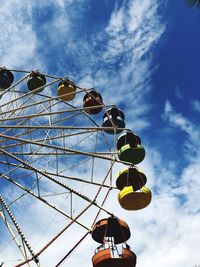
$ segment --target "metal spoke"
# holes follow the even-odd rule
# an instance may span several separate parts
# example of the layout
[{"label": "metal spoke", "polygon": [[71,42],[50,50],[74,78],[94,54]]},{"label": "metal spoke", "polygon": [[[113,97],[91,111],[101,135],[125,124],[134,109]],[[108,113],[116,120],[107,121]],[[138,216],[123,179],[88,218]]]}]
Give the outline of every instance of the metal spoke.
[{"label": "metal spoke", "polygon": [[[68,152],[72,152],[73,154],[89,156],[94,157],[101,159],[107,160],[109,161],[113,159],[110,157],[105,157],[105,156],[93,153],[87,152],[82,151],[73,149],[65,148],[64,148],[60,146],[51,145],[47,144],[41,144],[41,143],[30,140],[22,139],[23,138],[18,138],[6,135],[0,134],[0,137],[9,138],[7,139],[17,140],[24,143],[27,143],[36,145],[48,148],[52,148],[54,149],[63,151]],[[121,161],[116,159],[116,162],[122,163],[130,165],[130,163],[128,162]],[[6,154],[4,150],[0,149],[0,153],[1,152]]]},{"label": "metal spoke", "polygon": [[32,249],[30,245],[25,237],[25,236],[18,224],[16,220],[11,212],[9,208],[5,202],[2,196],[0,194],[0,204],[1,202],[3,206],[7,212],[15,227],[23,242],[26,246],[32,257],[33,257],[36,264],[39,262],[37,258],[35,258],[35,254]]}]

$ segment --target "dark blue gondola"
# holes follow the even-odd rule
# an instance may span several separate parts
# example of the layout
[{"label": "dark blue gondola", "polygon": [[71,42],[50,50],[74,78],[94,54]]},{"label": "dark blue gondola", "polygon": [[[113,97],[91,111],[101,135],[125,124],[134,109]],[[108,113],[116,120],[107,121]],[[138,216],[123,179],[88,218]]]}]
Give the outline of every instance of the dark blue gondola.
[{"label": "dark blue gondola", "polygon": [[103,117],[103,122],[102,127],[110,127],[113,129],[104,129],[105,132],[109,134],[117,134],[121,133],[125,127],[125,118],[124,114],[119,108],[115,107],[110,107],[112,108],[107,109]]},{"label": "dark blue gondola", "polygon": [[[35,92],[33,93],[38,93],[42,91],[44,89],[43,85],[44,87],[46,83],[46,77],[40,73],[38,72],[33,72],[33,74],[32,72],[28,78],[27,82],[27,86],[29,90]],[[37,90],[35,89],[39,89]],[[37,91],[35,91],[33,90],[35,90]]]},{"label": "dark blue gondola", "polygon": [[2,69],[4,68],[0,69],[0,88],[4,90],[9,88],[12,84],[14,80],[14,76],[12,72],[6,69]]}]

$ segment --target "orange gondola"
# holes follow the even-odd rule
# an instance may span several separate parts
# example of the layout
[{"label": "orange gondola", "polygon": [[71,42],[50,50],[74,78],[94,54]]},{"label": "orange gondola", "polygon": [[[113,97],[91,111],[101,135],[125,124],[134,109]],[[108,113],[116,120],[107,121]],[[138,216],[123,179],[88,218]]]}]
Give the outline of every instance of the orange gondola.
[{"label": "orange gondola", "polygon": [[[135,253],[130,250],[130,248],[126,242],[130,236],[130,231],[128,225],[122,220],[115,217],[111,217],[98,221],[94,226],[92,232],[92,238],[99,243],[103,244],[97,248],[93,257],[92,256],[93,267],[135,267],[136,263],[136,257]],[[122,246],[120,250],[119,251],[119,246]],[[123,244],[118,246],[117,244]]]},{"label": "orange gondola", "polygon": [[95,241],[99,243],[103,243],[105,237],[113,237],[114,239],[115,244],[119,244],[127,241],[130,237],[130,230],[126,222],[122,220],[115,217],[108,217],[110,218],[102,219],[95,224],[92,230],[92,237]]},{"label": "orange gondola", "polygon": [[131,251],[128,245],[127,246],[122,248],[122,253],[117,255],[113,255],[114,249],[116,249],[115,246],[112,246],[107,248],[106,249],[104,245],[97,248],[97,249],[94,256],[92,257],[93,267],[135,267],[136,265],[136,260],[137,258],[134,252]]}]

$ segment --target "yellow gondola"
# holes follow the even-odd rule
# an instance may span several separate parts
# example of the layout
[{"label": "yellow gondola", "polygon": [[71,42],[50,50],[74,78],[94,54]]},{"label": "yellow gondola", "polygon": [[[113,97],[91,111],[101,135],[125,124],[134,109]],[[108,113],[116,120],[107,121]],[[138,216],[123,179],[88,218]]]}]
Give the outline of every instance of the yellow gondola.
[{"label": "yellow gondola", "polygon": [[119,205],[120,203],[121,207],[127,210],[138,210],[142,209],[146,207],[150,204],[152,196],[150,189],[144,186],[141,189],[141,191],[134,191],[133,187],[131,186],[127,186],[129,187],[125,187],[119,192],[118,197]]},{"label": "yellow gondola", "polygon": [[76,88],[75,84],[71,81],[67,79],[62,81],[59,84],[57,91],[59,98],[63,101],[70,101],[74,99],[76,94]]},{"label": "yellow gondola", "polygon": [[147,180],[146,176],[142,171],[137,169],[137,168],[132,167],[128,167],[119,172],[119,173],[116,179],[116,185],[119,190],[121,190],[125,187],[132,186],[135,192],[136,191],[140,189],[146,184]]}]

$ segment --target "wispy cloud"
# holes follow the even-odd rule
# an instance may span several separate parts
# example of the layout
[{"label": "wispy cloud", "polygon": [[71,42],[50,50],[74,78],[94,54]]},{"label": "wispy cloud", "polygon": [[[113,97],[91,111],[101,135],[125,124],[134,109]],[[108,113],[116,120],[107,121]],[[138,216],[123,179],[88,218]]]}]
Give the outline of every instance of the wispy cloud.
[{"label": "wispy cloud", "polygon": [[178,99],[183,100],[184,98],[183,94],[178,86],[176,86],[175,89],[175,94]]},{"label": "wispy cloud", "polygon": [[199,200],[200,201],[199,197],[199,193],[200,183],[198,177],[197,177],[200,170],[200,130],[199,125],[195,124],[191,121],[186,118],[180,113],[176,113],[170,103],[166,101],[165,110],[165,119],[168,120],[171,125],[188,134],[186,140],[183,140],[183,143],[187,148],[185,156],[189,163],[183,168],[181,176],[181,186],[178,190],[179,194],[186,194],[186,200],[185,204],[187,207],[187,211],[192,213],[200,210],[197,204]]},{"label": "wispy cloud", "polygon": [[198,100],[194,100],[192,104],[192,107],[194,110],[195,111],[199,113],[200,113],[200,101]]},{"label": "wispy cloud", "polygon": [[[188,137],[189,137],[186,143],[189,146],[190,150],[195,151],[199,156],[199,136],[200,138],[199,129],[199,125],[196,125],[192,122],[186,118],[180,113],[176,113],[173,109],[173,108],[169,101],[167,101],[166,100],[165,107],[164,119],[168,121],[172,126],[177,127],[182,131],[186,133],[187,133]],[[190,157],[190,154],[188,154],[188,157]]]}]

